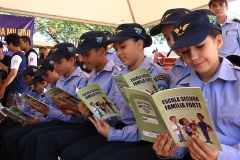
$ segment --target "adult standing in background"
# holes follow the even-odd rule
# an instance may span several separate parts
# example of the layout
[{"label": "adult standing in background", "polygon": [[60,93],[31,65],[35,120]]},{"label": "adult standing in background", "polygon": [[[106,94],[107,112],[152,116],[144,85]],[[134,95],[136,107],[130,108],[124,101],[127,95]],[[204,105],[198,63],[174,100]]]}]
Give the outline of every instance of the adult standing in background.
[{"label": "adult standing in background", "polygon": [[40,57],[39,61],[40,61],[46,58],[49,54],[49,53],[46,46],[40,46],[39,49]]},{"label": "adult standing in background", "polygon": [[[229,55],[240,55],[240,21],[237,19],[233,19],[233,20],[227,17],[228,5],[228,4],[227,0],[209,0],[211,1],[207,4],[209,5],[209,10],[215,14],[217,16],[218,20],[218,24],[221,25],[222,31],[223,42],[223,46],[219,49],[219,55],[225,57],[226,57]],[[211,17],[208,18],[211,19]],[[215,20],[213,19],[212,19],[213,21]]]},{"label": "adult standing in background", "polygon": [[32,66],[37,66],[38,59],[37,52],[32,48],[31,47],[31,42],[29,37],[27,36],[21,36],[20,39],[20,49],[25,52],[25,54],[27,62],[27,66],[34,65]]}]

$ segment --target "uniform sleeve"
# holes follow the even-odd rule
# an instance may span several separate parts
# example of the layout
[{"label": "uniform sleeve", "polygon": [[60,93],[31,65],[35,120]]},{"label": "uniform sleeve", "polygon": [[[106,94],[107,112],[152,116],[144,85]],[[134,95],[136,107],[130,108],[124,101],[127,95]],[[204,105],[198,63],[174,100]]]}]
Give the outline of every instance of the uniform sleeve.
[{"label": "uniform sleeve", "polygon": [[138,128],[137,124],[133,124],[135,125],[129,125],[123,128],[122,130],[116,129],[113,127],[110,128],[110,131],[108,137],[108,141],[118,141],[133,142],[140,141],[142,140],[141,135]]},{"label": "uniform sleeve", "polygon": [[170,157],[164,158],[166,157],[162,157],[158,155],[157,156],[161,159],[182,159],[189,151],[190,150],[186,147],[179,147]]},{"label": "uniform sleeve", "polygon": [[55,119],[70,123],[80,123],[84,121],[85,120],[84,117],[79,114],[78,115],[77,117],[72,117],[74,116],[64,114],[58,109],[56,105],[53,106],[55,107],[49,107],[49,113],[48,118],[51,119]]},{"label": "uniform sleeve", "polygon": [[22,61],[22,58],[18,55],[14,55],[11,60],[11,68],[9,69],[14,69],[18,70],[20,65]]},{"label": "uniform sleeve", "polygon": [[37,66],[37,60],[38,58],[36,53],[32,52],[30,52],[30,54],[28,56],[28,66],[33,65],[33,66]]},{"label": "uniform sleeve", "polygon": [[88,77],[83,74],[82,73],[82,77],[79,81],[77,85],[78,89],[80,89],[86,86],[87,86]]},{"label": "uniform sleeve", "polygon": [[27,101],[24,102],[24,106],[22,110],[22,111],[30,115],[31,115],[31,108],[29,106]]},{"label": "uniform sleeve", "polygon": [[228,160],[226,159],[233,160],[239,160],[240,158],[240,143],[238,144],[233,146],[229,146],[227,145],[221,144],[222,148],[223,151],[219,151],[219,155],[217,159],[218,160]]}]

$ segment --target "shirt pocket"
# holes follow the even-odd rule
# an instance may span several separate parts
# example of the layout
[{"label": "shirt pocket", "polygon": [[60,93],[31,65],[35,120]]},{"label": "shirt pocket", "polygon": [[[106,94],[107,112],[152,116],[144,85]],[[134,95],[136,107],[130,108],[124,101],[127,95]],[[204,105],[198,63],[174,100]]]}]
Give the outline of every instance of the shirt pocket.
[{"label": "shirt pocket", "polygon": [[236,106],[232,106],[226,107],[228,106],[223,106],[218,108],[217,115],[218,119],[219,127],[226,136],[236,137],[240,137],[240,105]]},{"label": "shirt pocket", "polygon": [[235,45],[238,45],[238,39],[237,41],[238,35],[238,31],[233,29],[231,30],[226,31],[226,36],[224,38],[224,44],[225,42],[224,46],[226,47],[226,49],[230,48]]}]

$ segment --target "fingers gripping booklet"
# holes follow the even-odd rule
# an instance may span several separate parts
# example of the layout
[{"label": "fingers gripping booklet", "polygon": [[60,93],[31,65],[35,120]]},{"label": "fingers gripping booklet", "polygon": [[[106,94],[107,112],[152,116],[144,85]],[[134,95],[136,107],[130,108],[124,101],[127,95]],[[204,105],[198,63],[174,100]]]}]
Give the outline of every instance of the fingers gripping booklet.
[{"label": "fingers gripping booklet", "polygon": [[18,121],[18,122],[22,123],[27,120],[34,120],[34,118],[26,113],[20,110],[16,107],[13,106],[8,109],[8,108],[2,106],[1,102],[0,104],[0,110],[3,115],[7,116],[12,119],[16,122]]},{"label": "fingers gripping booklet", "polygon": [[48,105],[35,98],[27,94],[20,94],[19,92],[19,97],[27,101],[27,102],[32,104],[36,106],[39,106],[39,103],[44,104],[42,105],[46,106]]},{"label": "fingers gripping booklet", "polygon": [[213,124],[204,98],[202,92],[200,88],[193,88],[189,87],[187,88],[178,88],[170,89],[158,92],[152,95],[147,92],[136,89],[130,88],[124,88],[127,97],[130,104],[138,125],[140,131],[143,139],[147,141],[154,142],[157,137],[160,133],[165,132],[169,134],[173,138],[174,142],[179,144],[179,146],[185,146],[183,142],[188,140],[188,136],[194,135],[200,139],[206,144],[213,148],[218,150],[222,150]]},{"label": "fingers gripping booklet", "polygon": [[45,89],[45,94],[49,96],[49,97],[53,97],[57,99],[59,99],[61,97],[65,97],[65,98],[70,100],[77,105],[78,104],[79,104],[81,100],[80,99],[65,91],[64,90],[57,87],[53,88],[50,89],[46,90]]},{"label": "fingers gripping booklet", "polygon": [[114,104],[112,103],[106,94],[101,87],[97,84],[91,84],[93,85],[88,85],[88,86],[81,89],[80,90],[76,89],[77,90],[76,92],[77,94],[80,98],[91,111],[98,119],[102,118],[106,119],[110,117],[116,116],[120,116],[121,114]]}]

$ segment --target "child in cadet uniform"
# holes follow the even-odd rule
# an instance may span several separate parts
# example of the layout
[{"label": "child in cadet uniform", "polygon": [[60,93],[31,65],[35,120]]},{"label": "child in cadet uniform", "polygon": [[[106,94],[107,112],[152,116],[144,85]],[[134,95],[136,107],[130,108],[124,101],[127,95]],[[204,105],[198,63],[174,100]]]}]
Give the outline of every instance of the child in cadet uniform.
[{"label": "child in cadet uniform", "polygon": [[[216,150],[210,147],[200,139],[195,136],[187,137],[191,142],[184,142],[188,148],[193,159],[202,160],[224,160],[228,159],[235,160],[240,159],[240,122],[239,124],[240,114],[240,72],[238,67],[233,67],[227,59],[219,56],[218,51],[221,48],[223,41],[221,34],[221,28],[217,25],[218,20],[216,16],[208,10],[195,10],[179,19],[174,28],[173,35],[175,43],[172,47],[172,50],[178,50],[180,53],[182,58],[186,64],[192,68],[191,74],[181,79],[176,85],[176,87],[199,87],[201,88],[219,139],[222,147],[222,151]],[[178,146],[177,144],[171,147],[172,139],[168,139],[168,135],[165,133],[158,137],[155,149],[156,153],[164,157],[171,157],[172,153],[174,153]],[[228,95],[234,92],[234,95],[230,96]],[[160,144],[165,144],[164,146],[160,146]]]},{"label": "child in cadet uniform", "polygon": [[[22,157],[19,152],[19,140],[24,144],[26,153],[30,153],[35,154],[35,148],[37,139],[36,139],[39,134],[49,131],[57,130],[61,128],[69,127],[70,124],[74,124],[83,122],[84,118],[80,115],[76,113],[69,115],[63,114],[56,104],[46,106],[39,104],[39,106],[35,106],[32,104],[28,104],[32,107],[39,112],[43,113],[45,116],[41,118],[35,118],[35,120],[29,121],[26,123],[30,124],[23,127],[20,127],[13,129],[6,134],[4,138],[4,141],[8,149],[11,154],[15,155],[16,158],[20,158]],[[52,54],[47,58],[54,61],[54,69],[61,77],[57,82],[56,86],[70,93],[71,94],[76,96],[75,89],[73,84],[80,88],[86,86],[87,76],[78,66],[77,69],[74,65],[75,59],[75,54],[73,53],[74,45],[70,43],[61,43],[54,46],[52,50]],[[21,138],[28,134],[28,138],[23,142]],[[24,156],[24,159],[29,159],[26,157]]]},{"label": "child in cadet uniform", "polygon": [[[163,15],[161,20],[159,24],[153,27],[150,32],[151,35],[154,36],[158,34],[162,33],[167,42],[168,46],[171,48],[174,43],[172,33],[174,26],[177,22],[180,17],[192,11],[189,10],[184,8],[174,8],[176,9],[171,9],[166,11]],[[169,88],[174,88],[176,83],[183,77],[190,73],[191,69],[190,67],[185,64],[177,50],[174,50],[175,53],[179,56],[180,56],[175,62],[173,66],[168,72],[168,74],[170,78],[170,84]],[[170,52],[169,52],[167,56],[169,56]]]},{"label": "child in cadet uniform", "polygon": [[[88,85],[98,83],[114,104],[116,103],[116,89],[115,84],[111,75],[120,72],[121,68],[115,64],[112,60],[108,61],[106,57],[106,45],[103,44],[107,39],[103,32],[97,31],[91,31],[85,33],[80,37],[78,42],[78,46],[74,52],[82,55],[82,60],[86,66],[88,70],[93,70],[88,80]],[[56,132],[48,132],[40,135],[37,141],[36,156],[32,158],[39,159],[56,159],[60,155],[62,151],[70,145],[84,138],[98,133],[96,129],[92,123],[86,118],[86,121],[80,125],[76,127],[69,128],[68,130],[63,130]],[[79,112],[78,106],[72,104],[66,99],[61,99],[65,102],[59,102],[61,107],[75,112]],[[116,117],[112,117],[107,119],[108,123],[112,125],[116,122]],[[87,112],[91,115],[90,111],[81,101],[80,105],[84,105]],[[102,114],[98,106],[95,107],[101,115]],[[74,151],[78,153],[78,148],[75,148]],[[98,141],[95,142],[97,145]]]},{"label": "child in cadet uniform", "polygon": [[45,81],[50,85],[50,89],[51,88],[57,87],[56,86],[57,81],[62,77],[54,70],[54,63],[53,61],[43,60],[39,63],[38,68],[38,69],[35,75],[36,76],[43,76]]},{"label": "child in cadet uniform", "polygon": [[[115,64],[119,65],[123,65],[123,64],[119,59],[117,56],[115,51],[113,47],[112,48],[112,44],[110,44],[107,46],[106,55],[106,56],[108,60],[112,60]],[[103,31],[106,36],[107,36],[107,40],[109,40],[113,35],[111,32],[107,31]]]},{"label": "child in cadet uniform", "polygon": [[[137,126],[136,121],[132,112],[124,101],[121,95],[117,100],[117,104],[116,105],[120,111],[123,115],[120,117],[118,117],[118,122],[113,126],[111,126],[103,120],[98,121],[96,117],[92,118],[89,118],[96,128],[100,134],[97,134],[86,138],[70,146],[64,150],[61,156],[61,160],[72,159],[99,159],[112,154],[119,151],[123,150],[127,148],[132,148],[138,146],[148,145],[150,142],[142,141],[140,133]],[[166,73],[158,65],[153,63],[146,57],[144,55],[143,49],[150,46],[152,44],[152,40],[150,36],[146,34],[145,29],[141,25],[135,23],[123,24],[117,27],[113,37],[105,43],[108,44],[113,43],[114,48],[116,51],[117,55],[126,67],[122,72],[122,76],[130,72],[139,68],[147,68],[150,72],[154,79],[158,79],[157,84],[161,84],[164,88],[168,88],[168,77]],[[164,79],[154,78],[159,76],[164,77]],[[85,115],[83,111],[80,106],[81,113]],[[110,157],[110,159],[116,159],[115,155],[114,157]]]}]

